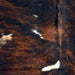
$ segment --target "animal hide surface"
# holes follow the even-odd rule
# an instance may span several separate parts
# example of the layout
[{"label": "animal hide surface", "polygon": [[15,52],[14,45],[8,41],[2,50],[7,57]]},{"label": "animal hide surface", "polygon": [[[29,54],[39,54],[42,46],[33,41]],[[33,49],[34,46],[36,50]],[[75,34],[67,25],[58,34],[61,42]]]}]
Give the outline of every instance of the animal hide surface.
[{"label": "animal hide surface", "polygon": [[0,0],[0,75],[75,75],[75,20],[75,1],[73,0]]}]

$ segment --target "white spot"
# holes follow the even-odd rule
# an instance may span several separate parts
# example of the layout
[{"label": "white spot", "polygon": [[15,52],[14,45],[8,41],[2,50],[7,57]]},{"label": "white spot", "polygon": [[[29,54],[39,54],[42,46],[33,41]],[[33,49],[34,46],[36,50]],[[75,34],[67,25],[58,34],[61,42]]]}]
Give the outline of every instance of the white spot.
[{"label": "white spot", "polygon": [[42,68],[42,70],[43,72],[50,71],[53,69],[59,69],[60,67],[60,61],[59,60],[53,65]]},{"label": "white spot", "polygon": [[8,41],[12,40],[12,35],[14,34],[4,35],[4,33],[2,33],[2,37],[0,39],[0,45],[5,45],[7,42]]},{"label": "white spot", "polygon": [[38,18],[38,15],[33,14],[34,17]]},{"label": "white spot", "polygon": [[39,35],[41,39],[43,39],[42,35],[36,30],[38,29],[32,29],[32,32]]}]

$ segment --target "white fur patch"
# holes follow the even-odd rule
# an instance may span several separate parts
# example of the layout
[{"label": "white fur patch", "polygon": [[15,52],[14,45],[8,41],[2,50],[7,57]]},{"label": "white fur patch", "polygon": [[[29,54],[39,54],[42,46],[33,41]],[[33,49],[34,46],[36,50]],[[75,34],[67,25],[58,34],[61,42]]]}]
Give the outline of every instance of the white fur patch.
[{"label": "white fur patch", "polygon": [[38,15],[33,14],[34,17],[38,18]]},{"label": "white fur patch", "polygon": [[39,35],[41,39],[43,39],[42,35],[36,30],[38,29],[32,29],[32,32]]},{"label": "white fur patch", "polygon": [[53,69],[59,69],[60,67],[60,61],[59,60],[53,65],[47,66],[43,68],[42,69],[43,72],[50,71]]},{"label": "white fur patch", "polygon": [[4,35],[4,33],[2,33],[2,37],[0,39],[0,45],[5,45],[7,42],[8,41],[12,40],[12,35],[14,34]]}]

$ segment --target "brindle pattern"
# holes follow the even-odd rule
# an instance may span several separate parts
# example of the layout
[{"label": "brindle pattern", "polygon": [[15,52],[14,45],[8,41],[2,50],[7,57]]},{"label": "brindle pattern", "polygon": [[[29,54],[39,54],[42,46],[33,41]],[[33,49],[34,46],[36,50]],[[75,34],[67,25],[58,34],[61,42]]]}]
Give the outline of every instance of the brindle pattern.
[{"label": "brindle pattern", "polygon": [[[74,75],[75,69],[74,65],[75,65],[74,61],[75,59],[75,54],[74,56],[75,50],[74,52],[75,46],[74,48],[75,42],[74,37],[75,37],[74,33],[75,35],[74,20],[74,1],[72,0],[64,0],[62,1],[62,5],[59,7],[63,8],[62,10],[57,7],[59,5],[58,0],[0,0],[0,37],[2,32],[8,34],[13,33],[13,37],[12,41],[8,41],[6,45],[3,45],[0,49],[0,75]],[[61,14],[63,18],[62,17],[63,23],[63,28],[62,28],[64,32],[62,35],[63,36],[62,44],[61,48],[62,52],[62,55],[60,59],[60,45],[59,40],[58,23],[58,14],[59,12],[63,12]],[[40,70],[44,67],[48,65],[51,65],[57,62],[58,59],[62,60],[61,61],[61,66],[59,70],[53,70],[49,72],[43,72]],[[41,33],[44,38],[45,39],[39,39],[41,38],[37,35],[31,32],[31,29],[37,28],[35,27],[38,27],[38,31]],[[33,14],[39,15],[38,16],[38,18],[34,17]]]},{"label": "brindle pattern", "polygon": [[65,71],[64,74],[65,75],[67,74],[68,75],[74,75],[75,73],[75,54],[74,56],[75,50],[75,22],[74,21],[75,17],[75,13],[74,15],[75,11],[74,10],[75,6],[74,5],[75,1],[71,0],[66,0],[68,1],[63,0],[63,6],[62,4],[63,8],[62,12],[63,18],[63,31],[64,29],[63,39],[62,44],[63,42],[62,49],[63,55],[62,59],[64,63],[67,67],[66,73]]}]

